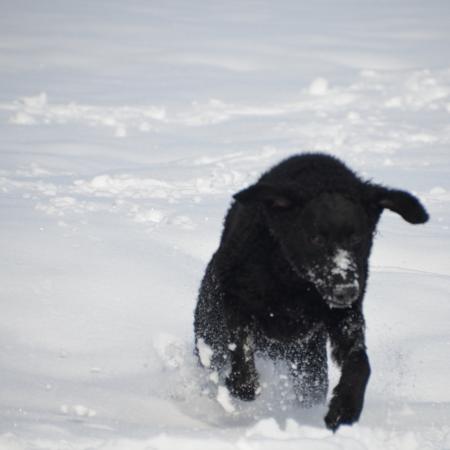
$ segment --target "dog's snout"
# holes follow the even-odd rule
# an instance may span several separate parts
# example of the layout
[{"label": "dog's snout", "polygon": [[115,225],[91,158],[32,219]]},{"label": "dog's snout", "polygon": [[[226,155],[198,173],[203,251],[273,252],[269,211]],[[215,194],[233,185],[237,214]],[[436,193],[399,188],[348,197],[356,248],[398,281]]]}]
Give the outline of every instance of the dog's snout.
[{"label": "dog's snout", "polygon": [[351,305],[357,298],[359,294],[358,286],[354,285],[348,285],[346,286],[337,286],[334,293],[334,302],[340,305],[345,306]]}]

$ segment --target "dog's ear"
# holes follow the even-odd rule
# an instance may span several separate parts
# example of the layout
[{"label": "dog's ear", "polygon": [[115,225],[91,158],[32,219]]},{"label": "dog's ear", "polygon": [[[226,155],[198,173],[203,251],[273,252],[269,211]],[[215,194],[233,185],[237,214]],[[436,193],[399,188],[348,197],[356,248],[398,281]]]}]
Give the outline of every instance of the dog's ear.
[{"label": "dog's ear", "polygon": [[298,202],[294,190],[286,186],[276,186],[266,183],[257,183],[235,194],[233,198],[240,203],[244,205],[258,204],[262,204],[271,209],[278,210],[287,210],[294,206]]},{"label": "dog's ear", "polygon": [[372,201],[375,201],[379,207],[383,209],[386,208],[398,214],[406,221],[412,224],[422,224],[428,221],[429,217],[428,213],[418,199],[413,195],[408,192],[400,190],[386,188],[381,186],[374,186],[370,186]]}]

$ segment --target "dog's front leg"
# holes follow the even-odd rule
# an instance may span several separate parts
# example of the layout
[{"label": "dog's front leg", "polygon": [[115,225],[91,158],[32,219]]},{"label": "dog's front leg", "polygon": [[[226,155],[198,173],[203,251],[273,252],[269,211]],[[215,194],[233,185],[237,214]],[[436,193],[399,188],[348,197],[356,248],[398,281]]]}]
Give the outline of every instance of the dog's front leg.
[{"label": "dog's front leg", "polygon": [[230,373],[226,379],[226,385],[228,389],[233,396],[246,401],[254,400],[259,387],[258,376],[255,365],[254,354],[254,343],[252,330],[250,329],[248,317],[241,312],[239,306],[239,302],[227,301],[224,308],[226,324],[229,334],[229,339],[228,348],[231,367]]},{"label": "dog's front leg", "polygon": [[252,338],[245,330],[241,330],[235,333],[229,346],[231,367],[231,371],[226,380],[227,387],[232,395],[242,400],[249,401],[255,399],[259,387],[258,376],[255,365],[254,354],[254,346]]},{"label": "dog's front leg", "polygon": [[329,410],[325,418],[325,422],[328,428],[334,431],[342,424],[352,424],[359,419],[363,406],[365,391],[370,374],[370,367],[368,357],[365,350],[364,335],[364,321],[361,313],[352,311],[347,314],[343,314],[339,321],[331,326],[329,330],[333,357],[341,368],[341,376],[338,385],[334,388],[332,397],[329,406]]}]

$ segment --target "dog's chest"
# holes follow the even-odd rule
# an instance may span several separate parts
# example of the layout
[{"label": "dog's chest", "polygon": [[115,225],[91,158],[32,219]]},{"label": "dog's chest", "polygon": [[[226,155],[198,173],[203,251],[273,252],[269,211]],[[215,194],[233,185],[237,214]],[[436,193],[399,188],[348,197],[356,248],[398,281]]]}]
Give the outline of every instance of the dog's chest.
[{"label": "dog's chest", "polygon": [[314,313],[314,309],[300,303],[280,301],[276,303],[272,302],[265,311],[261,311],[255,318],[255,326],[258,333],[268,338],[283,341],[300,341],[307,340],[311,334],[320,328],[322,324],[322,320]]}]

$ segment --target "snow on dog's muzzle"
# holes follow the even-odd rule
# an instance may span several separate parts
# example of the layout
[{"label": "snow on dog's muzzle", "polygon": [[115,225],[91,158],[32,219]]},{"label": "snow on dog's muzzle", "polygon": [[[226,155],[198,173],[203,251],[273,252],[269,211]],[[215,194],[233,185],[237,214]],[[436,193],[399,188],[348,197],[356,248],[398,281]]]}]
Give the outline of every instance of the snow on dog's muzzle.
[{"label": "snow on dog's muzzle", "polygon": [[330,307],[345,308],[349,307],[358,299],[360,291],[360,286],[358,278],[357,266],[351,254],[347,251],[342,249],[338,249],[333,258],[333,267],[331,271],[333,280],[331,292],[331,296],[327,300]]},{"label": "snow on dog's muzzle", "polygon": [[307,279],[313,284],[326,303],[332,308],[349,308],[359,298],[360,294],[361,285],[356,263],[351,253],[346,250],[339,249],[323,263],[317,263],[306,272]]}]

